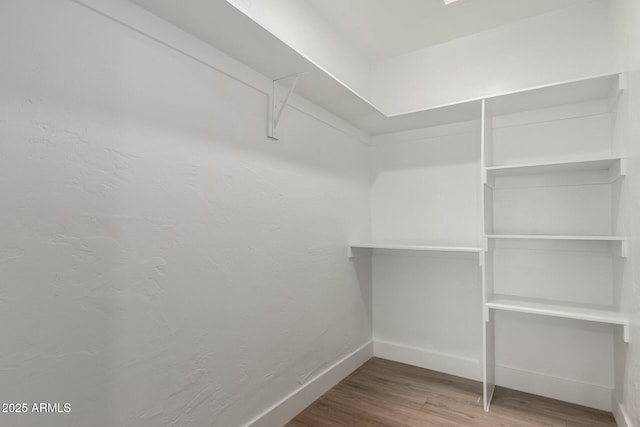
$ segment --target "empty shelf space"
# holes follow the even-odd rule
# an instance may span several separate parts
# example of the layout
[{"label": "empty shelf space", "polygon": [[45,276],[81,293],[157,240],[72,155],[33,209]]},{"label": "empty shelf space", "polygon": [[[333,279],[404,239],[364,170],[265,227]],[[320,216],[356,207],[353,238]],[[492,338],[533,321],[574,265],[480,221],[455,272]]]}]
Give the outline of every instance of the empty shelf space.
[{"label": "empty shelf space", "polygon": [[478,247],[454,246],[426,245],[403,244],[381,243],[353,243],[349,245],[353,249],[377,249],[400,250],[428,251],[451,252],[463,252],[478,253],[482,251],[482,248]]},{"label": "empty shelf space", "polygon": [[607,158],[586,159],[570,161],[562,161],[544,162],[486,167],[486,172],[489,177],[528,175],[585,171],[609,171],[610,179],[614,180],[624,175],[623,159],[616,157],[605,157]]},{"label": "empty shelf space", "polygon": [[629,325],[628,316],[609,307],[583,304],[575,304],[553,301],[520,297],[500,295],[494,295],[485,305],[489,308],[499,310],[513,311],[548,316],[582,320],[596,322],[623,325]]},{"label": "empty shelf space", "polygon": [[509,93],[487,99],[487,108],[493,117],[518,113],[525,111],[538,110],[563,105],[582,103],[595,100],[605,100],[610,98],[612,93],[621,91],[625,86],[621,76],[617,74],[597,76],[592,78],[566,82],[559,85],[547,85],[523,91]]},{"label": "empty shelf space", "polygon": [[568,240],[591,241],[625,241],[625,237],[621,236],[575,235],[531,235],[521,234],[517,235],[509,234],[493,234],[485,236],[489,239],[525,239],[548,240]]}]

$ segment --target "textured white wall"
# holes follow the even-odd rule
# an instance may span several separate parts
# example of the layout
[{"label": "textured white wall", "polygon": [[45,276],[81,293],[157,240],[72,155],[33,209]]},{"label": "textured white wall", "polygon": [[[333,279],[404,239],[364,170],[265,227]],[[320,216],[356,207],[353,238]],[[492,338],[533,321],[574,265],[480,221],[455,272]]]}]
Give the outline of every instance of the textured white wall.
[{"label": "textured white wall", "polygon": [[620,379],[622,386],[618,394],[618,398],[625,408],[632,427],[640,426],[640,3],[636,0],[612,0],[612,20],[617,49],[617,57],[621,68],[626,70],[628,88],[619,103],[617,118],[615,125],[616,143],[626,148],[628,160],[628,174],[623,185],[626,186],[626,212],[629,220],[622,223],[630,240],[630,255],[625,265],[625,273],[623,278],[622,305],[631,313],[631,343],[627,345],[621,344],[618,339],[618,357],[625,368],[619,367],[620,371],[624,373],[624,377]]},{"label": "textured white wall", "polygon": [[[372,158],[372,234],[374,241],[456,246],[480,246],[480,136],[477,121],[373,137]],[[373,262],[373,318],[376,355],[481,380],[481,278],[478,254],[432,253],[426,255],[408,251],[376,251]]]},{"label": "textured white wall", "polygon": [[458,246],[480,246],[479,218],[480,214],[479,173],[480,145],[477,122],[427,128],[419,131],[401,132],[373,137],[372,153],[372,236],[375,241]]},{"label": "textured white wall", "polygon": [[562,81],[616,71],[614,67],[608,0],[586,0],[577,6],[523,20],[494,29],[372,64],[370,101],[388,114],[396,114]]},{"label": "textured white wall", "polygon": [[266,99],[265,95],[68,0],[9,0],[0,2],[0,132],[0,282],[0,402],[71,402],[71,414],[0,414],[0,426],[235,426],[245,423],[333,363],[371,339],[369,267],[364,260],[358,272],[346,256],[348,234],[369,229],[369,147],[339,131],[291,108],[285,113],[278,143],[266,138]]}]

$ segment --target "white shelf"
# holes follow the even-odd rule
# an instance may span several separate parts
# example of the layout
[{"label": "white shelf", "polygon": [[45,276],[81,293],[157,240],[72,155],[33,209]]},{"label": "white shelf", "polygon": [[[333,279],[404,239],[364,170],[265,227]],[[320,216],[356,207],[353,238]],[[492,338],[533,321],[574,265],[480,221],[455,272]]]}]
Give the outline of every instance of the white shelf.
[{"label": "white shelf", "polygon": [[[618,82],[618,74],[600,75],[582,79],[552,83],[511,92],[493,94],[461,100],[443,105],[432,105],[414,110],[394,113],[382,111],[362,94],[332,74],[313,58],[308,57],[285,43],[227,1],[199,1],[197,7],[185,8],[181,2],[160,2],[132,0],[150,12],[224,52],[273,80],[296,74],[302,74],[296,87],[296,92],[361,129],[374,135],[480,119],[480,101],[488,98],[490,108],[496,116],[521,111],[523,106],[530,108],[541,108],[557,105],[606,98]],[[246,43],[249,38],[252,42]]]},{"label": "white shelf", "polygon": [[488,308],[499,310],[513,311],[555,317],[575,319],[596,322],[613,324],[627,326],[629,323],[628,316],[624,313],[619,312],[607,307],[601,306],[581,304],[572,304],[552,301],[501,295],[495,295],[485,304]]},{"label": "white shelf", "polygon": [[621,163],[622,159],[618,157],[604,157],[606,158],[587,159],[568,161],[543,162],[523,164],[486,167],[487,174],[492,177],[503,176],[528,175],[567,172],[586,171],[595,171],[602,170],[610,171],[615,167],[619,172],[615,173],[620,176],[622,170]]},{"label": "white shelf", "polygon": [[547,240],[567,240],[590,241],[624,241],[627,239],[622,236],[601,236],[595,235],[591,236],[587,235],[523,235],[501,234],[485,235],[489,239],[524,239]]},{"label": "white shelf", "polygon": [[426,251],[447,252],[463,252],[478,253],[482,251],[482,248],[478,247],[448,246],[422,245],[397,244],[383,243],[353,243],[349,245],[353,249],[377,249],[400,250]]},{"label": "white shelf", "polygon": [[488,111],[493,116],[513,114],[525,111],[542,109],[556,106],[608,99],[613,93],[621,88],[621,83],[617,74],[611,74],[588,79],[567,82],[560,84],[547,85],[539,87],[488,98]]}]

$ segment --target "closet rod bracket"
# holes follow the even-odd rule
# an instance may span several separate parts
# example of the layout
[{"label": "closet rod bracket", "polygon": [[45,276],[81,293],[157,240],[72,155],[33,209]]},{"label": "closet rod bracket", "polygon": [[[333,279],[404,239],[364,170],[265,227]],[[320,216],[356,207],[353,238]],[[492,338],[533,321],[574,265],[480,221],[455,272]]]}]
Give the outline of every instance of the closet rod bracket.
[{"label": "closet rod bracket", "polygon": [[272,83],[272,90],[269,96],[268,117],[268,127],[267,136],[272,139],[277,140],[278,138],[276,134],[280,120],[291,95],[294,91],[299,78],[300,74],[293,75],[274,80]]}]

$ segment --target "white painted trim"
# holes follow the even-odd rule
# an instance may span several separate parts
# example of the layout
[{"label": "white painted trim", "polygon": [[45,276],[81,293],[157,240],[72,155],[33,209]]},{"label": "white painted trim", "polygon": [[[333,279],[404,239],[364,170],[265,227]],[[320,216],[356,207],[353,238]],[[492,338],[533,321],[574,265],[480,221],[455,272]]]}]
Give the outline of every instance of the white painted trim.
[{"label": "white painted trim", "polygon": [[636,427],[631,419],[628,414],[624,405],[621,403],[614,400],[613,405],[613,413],[616,423],[618,427]]},{"label": "white painted trim", "polygon": [[495,370],[496,380],[496,385],[508,388],[538,395],[611,412],[613,388],[611,387],[568,379],[496,364]]},{"label": "white painted trim", "polygon": [[[137,5],[126,0],[70,0],[75,3],[109,19],[116,23],[156,42],[228,77],[268,96],[271,92],[272,86],[272,80],[232,57],[156,16]],[[371,145],[371,136],[365,132],[330,112],[298,95],[294,94],[290,99],[289,106],[367,145]],[[265,122],[265,137],[267,130]]]},{"label": "white painted trim", "polygon": [[245,425],[245,427],[270,427],[284,425],[299,413],[367,361],[373,356],[373,342],[369,341],[353,352],[347,355],[314,377],[305,384],[286,396]]},{"label": "white painted trim", "polygon": [[473,358],[421,348],[411,346],[402,344],[378,340],[374,339],[374,356],[381,358],[453,375],[472,379],[478,381],[482,381],[482,367],[479,359]]}]

